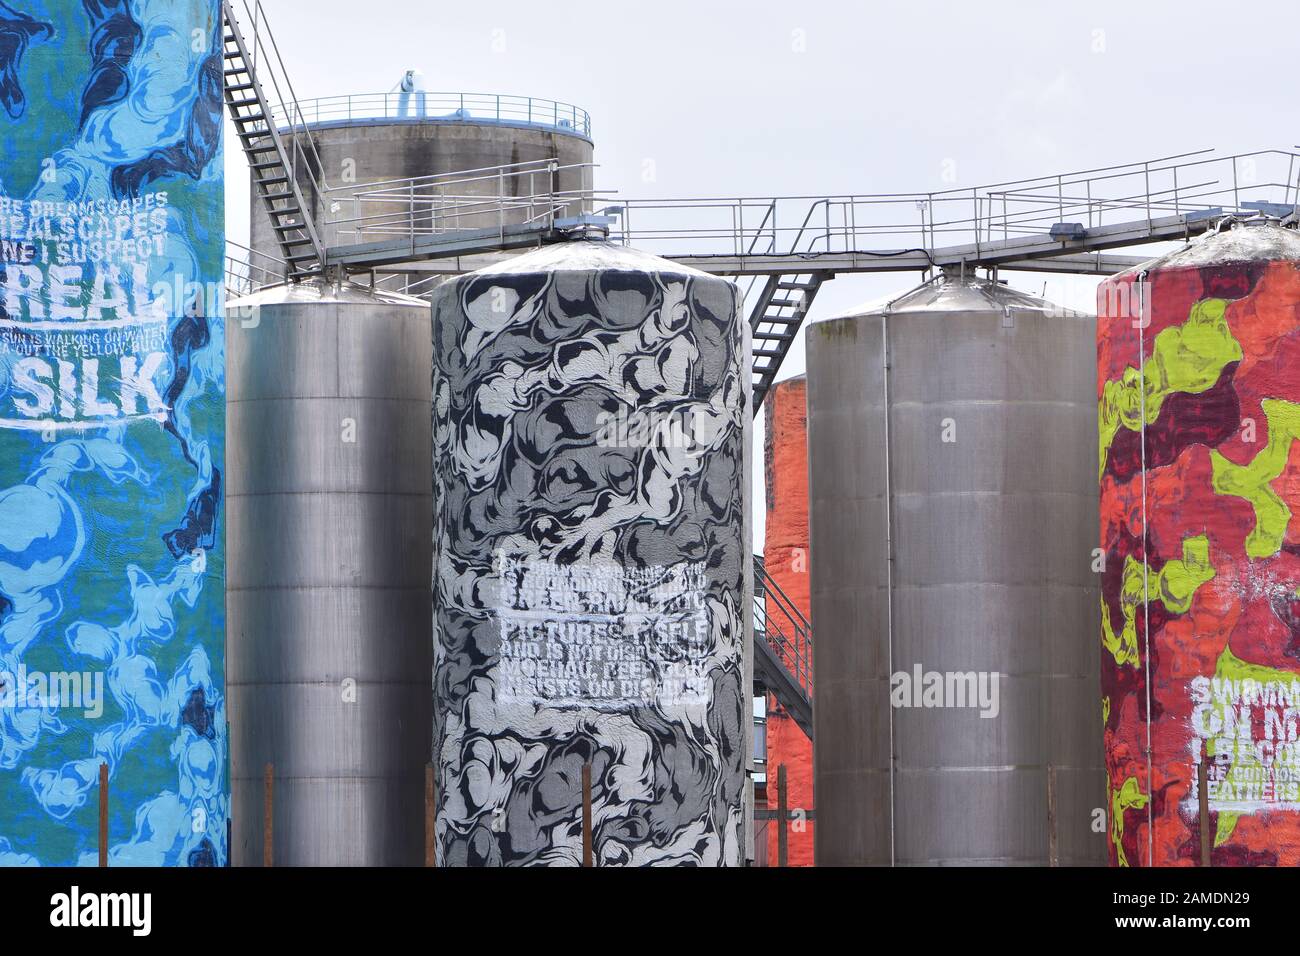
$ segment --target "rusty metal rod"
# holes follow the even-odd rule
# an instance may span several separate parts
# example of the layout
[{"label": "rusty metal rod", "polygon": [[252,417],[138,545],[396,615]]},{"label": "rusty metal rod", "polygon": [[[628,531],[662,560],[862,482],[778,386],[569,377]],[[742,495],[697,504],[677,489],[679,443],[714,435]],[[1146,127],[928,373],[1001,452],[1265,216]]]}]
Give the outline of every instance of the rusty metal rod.
[{"label": "rusty metal rod", "polygon": [[108,814],[108,791],[109,771],[106,763],[101,763],[99,770],[99,820],[98,843],[98,867],[108,867],[108,845],[109,837]]},{"label": "rusty metal rod", "polygon": [[591,768],[590,764],[584,763],[581,776],[582,790],[582,867],[593,867],[592,812],[592,799]]}]

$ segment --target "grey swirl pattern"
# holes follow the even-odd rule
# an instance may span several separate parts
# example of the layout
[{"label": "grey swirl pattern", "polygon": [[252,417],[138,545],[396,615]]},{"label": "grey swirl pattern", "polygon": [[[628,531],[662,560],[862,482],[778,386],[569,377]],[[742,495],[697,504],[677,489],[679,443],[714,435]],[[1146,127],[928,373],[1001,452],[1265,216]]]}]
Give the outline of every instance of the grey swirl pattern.
[{"label": "grey swirl pattern", "polygon": [[750,714],[747,672],[745,458],[749,437],[747,347],[734,285],[706,275],[599,267],[601,247],[582,242],[582,267],[513,267],[468,275],[443,286],[434,300],[434,757],[438,778],[437,838],[440,865],[575,865],[581,860],[581,766],[592,766],[593,847],[597,865],[738,865],[743,862],[744,787]]}]

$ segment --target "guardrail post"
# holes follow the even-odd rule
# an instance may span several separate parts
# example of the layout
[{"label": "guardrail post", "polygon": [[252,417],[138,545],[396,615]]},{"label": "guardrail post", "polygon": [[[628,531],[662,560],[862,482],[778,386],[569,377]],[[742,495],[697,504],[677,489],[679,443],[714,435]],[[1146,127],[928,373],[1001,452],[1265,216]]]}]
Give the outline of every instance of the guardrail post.
[{"label": "guardrail post", "polygon": [[1148,230],[1150,230],[1152,223],[1151,196],[1150,177],[1150,164],[1148,160],[1143,163],[1144,173],[1144,190],[1145,194],[1144,198],[1148,225]]},{"label": "guardrail post", "polygon": [[788,866],[788,804],[786,764],[778,764],[777,773],[777,785],[778,805],[777,809],[778,837],[778,867],[784,868]]},{"label": "guardrail post", "polygon": [[1212,840],[1210,822],[1208,796],[1208,747],[1203,741],[1201,749],[1201,755],[1197,767],[1199,816],[1200,866],[1205,867],[1211,866],[1211,860]]},{"label": "guardrail post", "polygon": [[436,788],[433,765],[429,762],[425,769],[425,867],[436,867]]},{"label": "guardrail post", "polygon": [[101,763],[99,769],[99,810],[98,847],[98,867],[108,867],[108,842],[109,838],[108,827],[108,784],[109,780],[108,767],[106,763]]},{"label": "guardrail post", "polygon": [[1057,813],[1056,767],[1049,764],[1047,770],[1047,808],[1048,842],[1049,851],[1048,855],[1049,867],[1059,867],[1059,855]]},{"label": "guardrail post", "polygon": [[269,868],[273,866],[273,805],[274,775],[273,764],[267,763],[264,768],[264,788],[263,867]]},{"label": "guardrail post", "polygon": [[593,867],[592,805],[591,765],[584,762],[581,773],[582,803],[582,867],[587,868]]}]

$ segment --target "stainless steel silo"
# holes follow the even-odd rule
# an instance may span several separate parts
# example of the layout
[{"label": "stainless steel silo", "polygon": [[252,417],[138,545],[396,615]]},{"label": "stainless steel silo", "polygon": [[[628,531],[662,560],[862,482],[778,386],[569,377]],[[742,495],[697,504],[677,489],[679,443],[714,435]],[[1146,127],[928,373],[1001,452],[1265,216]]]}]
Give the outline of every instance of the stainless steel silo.
[{"label": "stainless steel silo", "polygon": [[1104,860],[1104,835],[1092,828],[1105,794],[1097,694],[1099,583],[1091,568],[1097,518],[1095,455],[1097,433],[1093,351],[1095,321],[990,281],[949,273],[894,300],[811,326],[808,336],[811,560],[816,700],[815,719],[816,852],[818,865],[1092,864]]},{"label": "stainless steel silo", "polygon": [[267,289],[229,305],[229,674],[233,801],[232,852],[237,865],[262,860],[264,767],[273,765],[273,839],[275,865],[416,865],[423,860],[423,777],[430,750],[429,543],[431,537],[429,335],[427,304],[345,284],[316,281]]},{"label": "stainless steel silo", "polygon": [[583,856],[583,767],[590,768],[593,860],[600,866],[740,865],[745,857],[747,772],[752,758],[749,485],[751,435],[748,339],[735,284],[607,242],[581,240],[542,249],[444,284],[434,295],[434,653],[438,855],[440,866],[577,865]]}]

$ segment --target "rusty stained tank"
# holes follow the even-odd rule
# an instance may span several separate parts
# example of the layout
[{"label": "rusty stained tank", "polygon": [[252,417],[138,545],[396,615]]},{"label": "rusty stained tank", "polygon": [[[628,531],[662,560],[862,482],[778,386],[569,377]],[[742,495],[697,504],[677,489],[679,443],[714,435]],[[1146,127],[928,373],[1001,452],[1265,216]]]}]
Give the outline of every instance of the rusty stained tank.
[{"label": "rusty stained tank", "polygon": [[[766,507],[764,559],[768,575],[806,619],[810,614],[806,376],[800,376],[775,383],[765,401],[765,473]],[[773,694],[767,694],[766,715],[767,808],[778,809],[778,766],[785,765],[788,811],[814,811],[812,741],[781,707]],[[787,821],[787,866],[812,866],[814,823],[806,819],[798,825]],[[778,862],[779,822],[773,820],[767,827],[768,859],[770,866]],[[765,614],[769,622],[781,622],[782,610],[769,595]]]}]

